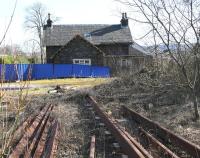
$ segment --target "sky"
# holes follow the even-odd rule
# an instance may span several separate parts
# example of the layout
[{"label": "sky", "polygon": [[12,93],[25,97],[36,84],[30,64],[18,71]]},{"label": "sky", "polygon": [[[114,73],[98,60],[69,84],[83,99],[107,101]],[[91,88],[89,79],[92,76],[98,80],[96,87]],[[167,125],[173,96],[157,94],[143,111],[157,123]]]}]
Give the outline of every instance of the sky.
[{"label": "sky", "polygon": [[[121,19],[121,12],[127,12],[130,16],[129,11],[131,10],[127,8],[113,0],[39,0],[41,1],[33,0],[18,0],[16,10],[14,15],[13,20],[3,45],[10,44],[8,45],[16,44],[20,45],[25,50],[25,41],[32,38],[32,34],[24,28],[24,20],[27,13],[26,10],[28,7],[37,2],[43,3],[49,13],[53,14],[54,16],[59,17],[59,21],[53,24],[119,24]],[[1,4],[0,9],[0,41],[6,28],[8,24],[15,4],[15,0],[0,0]],[[144,34],[144,28],[137,24],[129,20],[129,24],[132,34],[134,40],[138,38]],[[140,44],[145,44],[144,41],[135,41]]]}]

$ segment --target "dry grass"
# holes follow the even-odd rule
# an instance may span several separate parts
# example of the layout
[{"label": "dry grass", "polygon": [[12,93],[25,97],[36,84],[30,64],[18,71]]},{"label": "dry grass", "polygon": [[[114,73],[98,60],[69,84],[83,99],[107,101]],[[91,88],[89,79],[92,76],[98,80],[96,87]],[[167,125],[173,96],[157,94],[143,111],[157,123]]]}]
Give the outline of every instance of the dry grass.
[{"label": "dry grass", "polygon": [[[50,90],[54,88],[55,88],[56,85],[61,85],[62,87],[63,88],[67,90],[74,89],[92,88],[92,87],[111,82],[114,79],[110,78],[68,78],[66,79],[61,79],[43,80],[39,80],[29,81],[29,83],[28,87],[30,87],[29,91],[28,89],[28,94],[30,95],[34,95],[36,96],[45,94]],[[27,89],[23,89],[22,91],[16,90],[11,90],[4,91],[5,95],[8,96],[17,96],[21,93],[25,95],[27,93]],[[18,83],[3,83],[2,86],[5,87],[16,87],[20,84]],[[26,82],[22,82],[21,84],[22,84]]]},{"label": "dry grass", "polygon": [[[111,114],[115,117],[120,117],[120,108],[122,105],[127,106],[138,112],[143,115],[148,117],[153,120],[159,123],[172,131],[182,136],[196,144],[200,145],[200,121],[195,122],[193,115],[193,107],[191,103],[184,103],[184,97],[182,102],[177,102],[177,104],[174,103],[173,98],[178,98],[178,94],[170,91],[166,93],[162,93],[163,87],[161,90],[161,94],[157,93],[157,98],[155,101],[155,95],[153,89],[149,88],[150,87],[145,87],[141,80],[137,80],[136,81],[130,78],[128,81],[124,80],[117,80],[107,85],[99,86],[95,88],[95,93],[98,100],[101,104],[103,109],[107,112]],[[149,103],[153,103],[153,107],[149,109],[147,108]],[[139,84],[136,82],[137,81],[139,82]],[[155,103],[159,102],[159,104]]]},{"label": "dry grass", "polygon": [[[0,124],[1,129],[0,132],[1,136],[0,147],[0,157],[4,155],[4,158],[8,152],[9,154],[10,146],[11,141],[12,143],[13,138],[13,134],[17,127],[24,118],[23,113],[25,108],[28,103],[28,90],[24,90],[25,86],[26,88],[28,84],[28,82],[20,83],[22,82],[18,83],[17,82],[19,89],[17,93],[10,93],[7,91],[1,89],[0,93],[1,91],[0,105],[2,109],[0,112],[1,115],[0,120],[1,121]],[[1,86],[3,85],[2,83]]]},{"label": "dry grass", "polygon": [[[25,114],[26,116],[32,114],[30,113],[35,113],[36,110],[41,106],[47,104],[54,104],[55,106],[53,110],[53,115],[55,115],[58,120],[60,124],[61,135],[60,138],[59,142],[57,158],[70,157],[75,157],[80,158],[87,157],[88,155],[88,147],[90,139],[90,134],[92,130],[93,129],[88,127],[89,123],[91,120],[87,118],[88,114],[86,114],[82,106],[78,103],[79,98],[81,101],[81,94],[80,96],[74,91],[64,93],[60,94],[55,93],[53,94],[48,94],[40,95],[32,97],[30,104],[26,107]],[[32,96],[31,94],[30,97]]]},{"label": "dry grass", "polygon": [[44,80],[40,80],[30,81],[30,84],[43,85],[50,85],[48,86],[55,85],[63,85],[80,86],[93,86],[98,85],[109,82],[112,79],[108,78],[67,78],[65,79],[60,79]]}]

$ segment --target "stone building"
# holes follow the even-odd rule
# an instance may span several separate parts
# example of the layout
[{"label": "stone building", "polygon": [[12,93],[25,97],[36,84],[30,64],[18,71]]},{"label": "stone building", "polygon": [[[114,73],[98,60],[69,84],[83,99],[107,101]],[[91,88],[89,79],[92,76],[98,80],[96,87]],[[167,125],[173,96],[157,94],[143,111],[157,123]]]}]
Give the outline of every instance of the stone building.
[{"label": "stone building", "polygon": [[144,53],[139,48],[135,47],[136,43],[132,39],[131,33],[129,28],[127,14],[123,12],[122,17],[120,24],[107,25],[97,24],[75,25],[53,25],[49,14],[49,18],[47,21],[47,25],[45,25],[44,29],[43,44],[46,50],[46,59],[47,63],[73,64],[97,65],[100,66],[108,66],[111,68],[111,72],[115,73],[119,70],[120,72],[122,69],[128,71],[132,70],[137,71],[145,65],[150,58]]}]

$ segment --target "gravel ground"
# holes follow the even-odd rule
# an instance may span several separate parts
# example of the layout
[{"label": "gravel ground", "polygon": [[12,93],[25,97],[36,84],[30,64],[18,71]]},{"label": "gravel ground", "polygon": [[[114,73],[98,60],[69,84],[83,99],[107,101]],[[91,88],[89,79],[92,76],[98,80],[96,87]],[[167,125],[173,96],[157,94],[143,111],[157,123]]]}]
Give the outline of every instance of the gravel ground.
[{"label": "gravel ground", "polygon": [[[109,114],[117,118],[121,117],[120,109],[121,105],[125,105],[146,116],[158,122],[162,125],[178,134],[195,143],[200,145],[200,122],[193,121],[192,105],[189,103],[186,104],[179,101],[185,97],[180,96],[178,91],[172,92],[168,87],[167,90],[162,87],[162,91],[158,93],[147,87],[142,84],[138,84],[133,80],[119,80],[117,79],[110,83],[98,86],[92,90],[82,90],[83,92],[70,89],[63,93],[52,93],[50,94],[46,93],[39,95],[29,95],[27,102],[27,106],[24,113],[21,114],[21,117],[25,118],[31,114],[38,112],[41,107],[48,103],[54,104],[55,106],[53,114],[57,117],[60,123],[61,136],[60,137],[58,149],[58,153],[56,157],[61,158],[79,158],[88,157],[90,138],[94,133],[95,130],[93,122],[87,110],[84,110],[82,94],[87,92],[96,97],[98,102],[101,104],[103,109]],[[174,96],[175,92],[178,97]],[[148,106],[152,104],[152,107]]]}]

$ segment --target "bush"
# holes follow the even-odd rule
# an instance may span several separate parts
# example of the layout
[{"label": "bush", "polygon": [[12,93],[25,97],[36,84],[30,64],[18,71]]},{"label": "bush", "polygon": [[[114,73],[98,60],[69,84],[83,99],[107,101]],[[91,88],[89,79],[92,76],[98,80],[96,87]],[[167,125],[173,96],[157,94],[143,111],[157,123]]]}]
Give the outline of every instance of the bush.
[{"label": "bush", "polygon": [[1,57],[0,60],[0,64],[28,64],[31,62],[27,59],[29,58],[24,55],[20,55],[16,56],[17,57],[10,55],[6,55],[8,56]]}]

